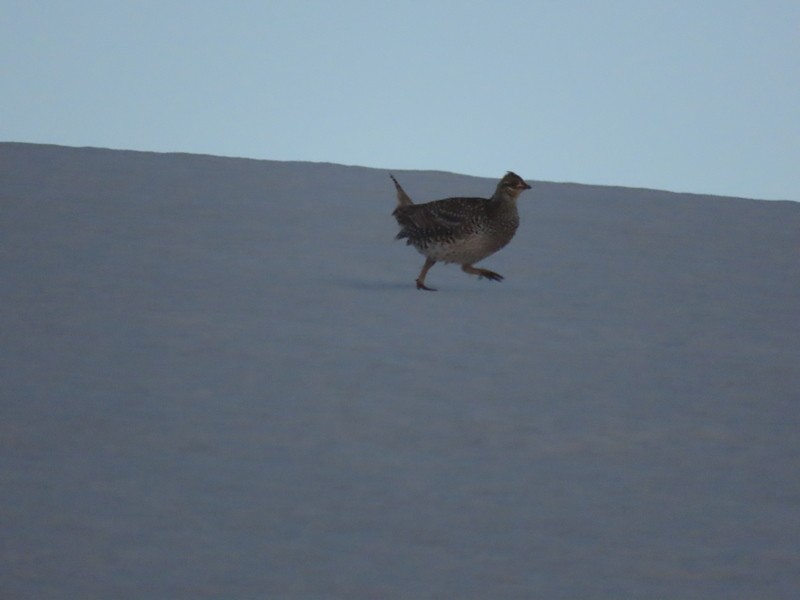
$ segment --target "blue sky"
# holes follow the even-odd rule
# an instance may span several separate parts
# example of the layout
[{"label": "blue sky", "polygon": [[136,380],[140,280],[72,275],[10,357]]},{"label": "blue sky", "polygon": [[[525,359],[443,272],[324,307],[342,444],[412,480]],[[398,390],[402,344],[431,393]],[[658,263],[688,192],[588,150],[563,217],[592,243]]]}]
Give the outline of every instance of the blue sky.
[{"label": "blue sky", "polygon": [[772,199],[800,200],[800,2],[793,0],[443,2],[179,1],[4,1],[0,22],[1,140],[158,151],[176,151],[269,159],[322,161],[394,169],[431,169],[497,178],[511,168],[528,179],[618,185]]}]

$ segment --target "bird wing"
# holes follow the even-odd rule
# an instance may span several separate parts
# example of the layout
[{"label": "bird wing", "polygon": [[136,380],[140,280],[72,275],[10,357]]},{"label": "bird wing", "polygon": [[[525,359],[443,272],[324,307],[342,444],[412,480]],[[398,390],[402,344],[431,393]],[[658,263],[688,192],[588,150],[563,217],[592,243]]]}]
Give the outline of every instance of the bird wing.
[{"label": "bird wing", "polygon": [[399,207],[395,212],[395,217],[403,229],[397,237],[415,237],[419,235],[432,236],[450,236],[457,235],[468,227],[470,223],[483,208],[487,200],[479,198],[451,198],[428,203]]}]

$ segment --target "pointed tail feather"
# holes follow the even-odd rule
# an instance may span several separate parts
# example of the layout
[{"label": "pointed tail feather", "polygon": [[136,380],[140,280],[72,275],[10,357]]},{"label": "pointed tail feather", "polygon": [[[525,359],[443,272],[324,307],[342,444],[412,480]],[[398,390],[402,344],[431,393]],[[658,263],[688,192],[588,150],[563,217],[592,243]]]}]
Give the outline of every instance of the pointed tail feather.
[{"label": "pointed tail feather", "polygon": [[414,204],[410,197],[406,193],[398,182],[392,174],[390,177],[394,183],[397,193],[397,202],[398,200],[397,208]]}]

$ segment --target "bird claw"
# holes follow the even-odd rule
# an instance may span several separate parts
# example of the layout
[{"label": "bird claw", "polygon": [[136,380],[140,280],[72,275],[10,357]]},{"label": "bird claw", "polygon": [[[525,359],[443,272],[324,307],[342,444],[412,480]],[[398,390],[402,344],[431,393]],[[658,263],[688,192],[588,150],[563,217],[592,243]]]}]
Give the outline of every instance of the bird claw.
[{"label": "bird claw", "polygon": [[436,289],[428,287],[422,282],[420,280],[416,280],[416,287],[418,290],[433,291],[437,291]]},{"label": "bird claw", "polygon": [[479,278],[485,278],[492,281],[501,281],[505,278],[503,276],[497,273],[487,270],[479,274]]}]

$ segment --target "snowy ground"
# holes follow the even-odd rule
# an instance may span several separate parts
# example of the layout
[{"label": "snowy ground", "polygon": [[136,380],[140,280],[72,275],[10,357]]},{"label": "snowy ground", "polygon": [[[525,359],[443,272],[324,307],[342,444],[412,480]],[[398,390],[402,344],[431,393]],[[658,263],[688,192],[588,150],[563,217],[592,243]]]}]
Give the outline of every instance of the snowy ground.
[{"label": "snowy ground", "polygon": [[[513,244],[484,264],[506,276],[504,283],[479,281],[450,266],[434,266],[427,280],[439,293],[418,292],[412,285],[423,258],[394,238],[394,193],[387,172],[346,166],[0,144],[1,478],[0,597],[12,599],[114,598],[349,599],[797,598],[800,575],[800,204],[672,194],[654,191],[538,183],[521,198],[522,225]],[[451,195],[490,195],[495,181],[436,172],[394,172],[418,202]],[[508,165],[531,182],[536,166]]]}]

